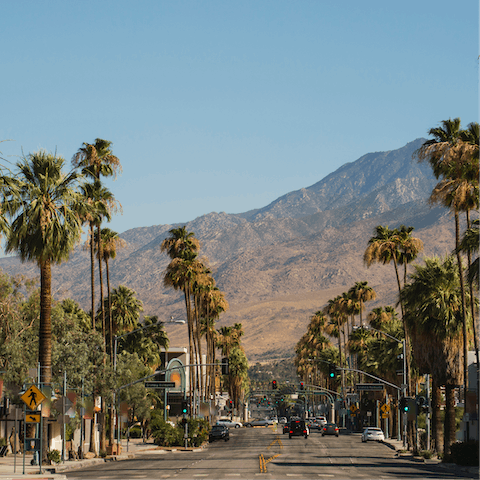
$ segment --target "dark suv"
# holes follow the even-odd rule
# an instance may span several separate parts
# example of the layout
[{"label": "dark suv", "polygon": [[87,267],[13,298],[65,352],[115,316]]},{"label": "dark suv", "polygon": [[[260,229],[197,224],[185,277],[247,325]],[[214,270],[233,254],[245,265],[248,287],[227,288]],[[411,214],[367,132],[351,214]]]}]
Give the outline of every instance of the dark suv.
[{"label": "dark suv", "polygon": [[212,442],[216,440],[221,440],[228,441],[229,439],[229,430],[226,426],[222,425],[214,425],[211,430],[209,436],[209,442]]},{"label": "dark suv", "polygon": [[308,428],[303,420],[291,420],[289,426],[290,426],[289,431],[289,439],[293,436],[303,436],[307,439],[309,433]]}]

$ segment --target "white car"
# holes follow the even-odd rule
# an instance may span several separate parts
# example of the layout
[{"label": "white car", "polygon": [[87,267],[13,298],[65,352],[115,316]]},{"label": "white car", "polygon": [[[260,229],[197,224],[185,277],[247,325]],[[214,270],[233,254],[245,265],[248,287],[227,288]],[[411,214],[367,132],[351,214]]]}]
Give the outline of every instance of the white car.
[{"label": "white car", "polygon": [[225,427],[232,428],[239,428],[243,426],[244,425],[240,422],[237,422],[227,418],[221,418],[215,423],[218,425],[227,426]]},{"label": "white car", "polygon": [[385,437],[383,432],[380,428],[376,427],[369,427],[365,428],[362,434],[362,442],[373,441],[384,441]]}]

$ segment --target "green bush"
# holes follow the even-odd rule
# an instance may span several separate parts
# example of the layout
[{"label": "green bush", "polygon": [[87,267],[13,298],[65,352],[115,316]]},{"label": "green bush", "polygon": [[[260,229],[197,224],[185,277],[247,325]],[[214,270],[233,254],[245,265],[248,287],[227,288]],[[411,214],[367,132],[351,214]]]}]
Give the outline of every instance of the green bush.
[{"label": "green bush", "polygon": [[479,445],[478,441],[471,441],[467,442],[459,442],[452,444],[451,449],[451,454],[444,457],[444,462],[451,463],[455,463],[459,465],[466,466],[479,466]]},{"label": "green bush", "polygon": [[49,451],[48,450],[47,456],[48,460],[52,462],[57,464],[61,462],[61,458],[59,450],[54,449]]},{"label": "green bush", "polygon": [[199,446],[208,439],[210,428],[209,422],[204,419],[189,419],[188,423],[189,445],[193,447],[197,447]]},{"label": "green bush", "polygon": [[7,445],[7,441],[6,438],[0,437],[0,448],[1,446],[5,446]]},{"label": "green bush", "polygon": [[142,438],[142,431],[141,427],[137,426],[130,428],[129,434],[130,438]]},{"label": "green bush", "polygon": [[[164,421],[163,414],[153,412],[150,427],[152,435],[157,445],[169,447],[174,446],[184,446],[185,442],[184,435],[185,428],[184,426],[180,421],[175,427]],[[190,447],[197,447],[203,444],[208,438],[210,426],[207,420],[203,419],[188,419],[188,440],[187,445]]]}]

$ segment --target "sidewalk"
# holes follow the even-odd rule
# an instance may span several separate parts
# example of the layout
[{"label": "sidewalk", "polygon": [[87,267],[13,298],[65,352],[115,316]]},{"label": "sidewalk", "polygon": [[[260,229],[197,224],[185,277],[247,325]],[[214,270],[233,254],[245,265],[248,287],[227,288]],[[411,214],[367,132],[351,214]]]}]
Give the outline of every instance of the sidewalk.
[{"label": "sidewalk", "polygon": [[97,464],[103,463],[107,461],[118,461],[130,458],[134,458],[137,453],[148,451],[152,453],[165,454],[167,450],[158,448],[155,444],[151,443],[144,444],[141,439],[131,439],[128,443],[128,453],[127,450],[127,440],[122,440],[122,454],[103,458],[97,458],[78,460],[68,460],[56,465],[43,465],[40,472],[40,466],[30,464],[32,457],[31,455],[26,455],[25,460],[25,475],[23,464],[23,454],[17,454],[16,459],[12,453],[5,457],[0,457],[0,479],[4,480],[9,479],[20,479],[27,480],[31,479],[42,480],[46,479],[65,480],[67,478],[62,472]]},{"label": "sidewalk", "polygon": [[391,448],[396,451],[398,457],[405,457],[412,461],[414,461],[433,465],[437,465],[446,470],[449,470],[453,472],[460,472],[470,474],[474,476],[471,478],[478,478],[479,471],[479,467],[471,467],[463,466],[452,463],[443,463],[440,459],[436,458],[427,459],[423,457],[418,457],[413,455],[412,452],[405,452],[403,442],[395,439],[385,439],[383,443],[387,445]]}]

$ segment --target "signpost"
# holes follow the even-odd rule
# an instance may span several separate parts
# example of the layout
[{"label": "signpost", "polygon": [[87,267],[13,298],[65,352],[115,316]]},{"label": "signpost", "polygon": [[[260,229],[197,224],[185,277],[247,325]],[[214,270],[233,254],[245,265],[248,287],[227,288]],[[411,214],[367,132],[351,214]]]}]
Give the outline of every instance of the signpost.
[{"label": "signpost", "polygon": [[[20,397],[26,406],[25,411],[24,443],[23,466],[23,472],[25,475],[25,451],[34,451],[37,456],[40,472],[41,474],[41,452],[42,444],[41,431],[42,427],[41,422],[41,412],[37,411],[37,407],[48,397],[35,385],[31,385]],[[41,428],[35,427],[37,432],[38,438],[26,438],[26,423],[35,423]]]}]

